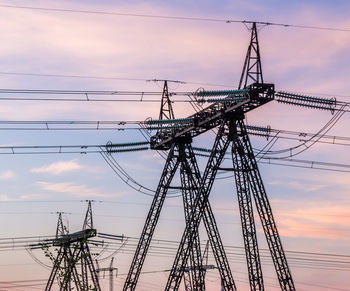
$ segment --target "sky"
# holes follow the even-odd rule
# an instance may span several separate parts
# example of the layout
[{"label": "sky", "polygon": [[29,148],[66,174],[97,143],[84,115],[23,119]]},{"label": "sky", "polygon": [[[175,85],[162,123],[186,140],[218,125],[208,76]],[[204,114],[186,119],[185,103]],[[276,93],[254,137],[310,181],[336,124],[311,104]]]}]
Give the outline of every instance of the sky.
[{"label": "sky", "polygon": [[[155,79],[179,80],[185,83],[168,83],[172,92],[196,91],[200,86],[210,90],[237,88],[250,36],[249,30],[241,23],[184,20],[123,16],[111,13],[174,16],[234,20],[248,20],[350,30],[349,1],[176,1],[40,1],[0,1],[0,89],[32,89],[140,91],[161,92],[164,83],[149,81]],[[0,238],[55,235],[58,211],[66,212],[63,217],[71,232],[81,229],[87,206],[85,200],[93,200],[94,223],[99,232],[131,237],[130,244],[135,244],[141,232],[152,198],[129,187],[114,173],[100,154],[0,154]],[[340,268],[341,263],[324,262],[322,255],[317,255],[318,263],[295,259],[297,252],[337,254],[348,265],[350,253],[350,200],[348,140],[341,141],[344,145],[317,143],[309,147],[301,146],[299,140],[278,139],[269,149],[275,152],[297,146],[306,148],[293,159],[339,164],[332,171],[302,168],[259,163],[260,169],[287,255],[297,290],[350,290],[349,269]],[[264,81],[275,84],[276,91],[289,91],[345,101],[349,101],[350,31],[273,26],[259,26],[259,35]],[[143,121],[150,117],[157,120],[159,113],[159,102],[96,102],[8,101],[0,99],[0,121]],[[5,129],[6,125],[0,125],[1,147],[21,146],[105,145],[109,141],[116,143],[136,142],[146,140],[139,130],[21,130]],[[235,255],[235,247],[243,247],[234,180],[228,173],[219,173],[224,179],[216,180],[210,199],[224,244],[230,251],[230,264],[239,290],[249,290],[243,250],[238,248],[240,255]],[[317,133],[336,115],[326,111],[286,105],[272,101],[245,116],[248,124],[301,133]],[[20,280],[46,280],[51,269],[38,264],[27,251],[14,249],[0,252],[0,290],[31,290],[24,287],[6,288],[4,282]],[[114,159],[140,184],[155,190],[165,162],[156,151],[112,154]],[[153,238],[159,240],[176,241],[180,239],[184,226],[181,197],[168,197]],[[161,290],[165,283],[175,252],[170,256],[149,255],[142,271],[161,271],[140,276],[139,290]],[[114,285],[120,290],[131,262],[132,252],[121,249],[113,255],[109,249],[101,256],[100,267],[108,266],[111,253],[119,272]],[[264,252],[263,269],[268,290],[278,290],[276,277],[270,257]],[[349,116],[346,112],[324,135],[348,137]],[[207,290],[220,290],[220,280],[216,269],[207,272]],[[194,112],[187,103],[175,103],[174,108],[176,118],[186,117]],[[209,133],[194,139],[193,146],[211,148],[214,136]],[[273,137],[272,132],[270,138],[251,136],[253,147],[258,150],[269,146]],[[65,12],[17,8],[21,6],[40,7],[107,13]],[[260,223],[256,219],[260,249],[267,247]],[[50,264],[39,249],[31,254],[45,264]],[[108,290],[108,278],[101,278],[103,289]],[[198,158],[200,167],[204,168],[205,158]],[[203,242],[207,239],[201,226]],[[0,153],[11,152],[0,148]],[[0,98],[9,95],[0,92]],[[179,181],[176,175],[174,185]]]}]

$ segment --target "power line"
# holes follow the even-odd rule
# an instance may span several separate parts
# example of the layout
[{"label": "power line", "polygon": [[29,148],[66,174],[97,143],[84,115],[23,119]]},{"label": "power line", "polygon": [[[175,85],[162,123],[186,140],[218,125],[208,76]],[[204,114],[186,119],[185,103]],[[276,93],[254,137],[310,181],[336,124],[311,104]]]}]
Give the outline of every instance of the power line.
[{"label": "power line", "polygon": [[[89,98],[87,95],[87,98],[50,98],[44,97],[46,98],[38,97],[0,97],[0,100],[5,101],[45,101],[66,102],[128,102],[149,103],[159,103],[159,99],[147,99],[143,98],[133,99],[119,99],[121,98],[116,99],[108,98],[110,99],[104,98]],[[190,103],[194,101],[189,100],[174,100],[171,102],[182,103]],[[142,98],[142,93],[138,95]]]},{"label": "power line", "polygon": [[271,145],[268,150],[263,149],[258,151],[257,156],[260,156],[259,160],[263,158],[267,154],[271,155],[287,153],[288,155],[283,157],[279,156],[278,159],[290,158],[300,154],[311,148],[313,146],[325,135],[330,131],[345,113],[340,110],[336,112],[336,113],[319,131],[308,139],[301,143],[295,146],[280,150],[276,150],[272,151],[271,149],[276,141],[277,143],[279,132],[274,136],[275,140],[270,141]]},{"label": "power line", "polygon": [[[35,77],[70,78],[86,79],[109,80],[133,81],[152,82],[156,82],[161,80],[153,79],[125,77],[107,76],[80,75],[68,74],[49,74],[41,73],[19,72],[10,72],[0,71],[0,75],[27,76]],[[179,83],[184,84],[189,84],[207,86],[221,87],[232,88],[232,85],[226,84],[220,84],[208,82],[204,82],[184,80],[178,80]],[[300,91],[295,91],[287,89],[283,89],[282,91],[287,91],[293,93],[302,94],[317,95],[335,97],[339,97],[350,98],[350,95],[338,94],[333,94],[316,92]]]},{"label": "power line", "polygon": [[[57,146],[8,146],[0,147],[0,155],[29,155],[52,154],[105,154],[104,158],[108,159],[107,152],[100,148],[106,148],[106,145],[67,145]],[[350,165],[346,164],[327,162],[313,160],[296,159],[278,158],[267,156],[258,157],[260,160],[257,162],[264,164],[303,168],[341,172],[350,172]],[[131,148],[112,151],[121,153],[124,152],[139,151],[139,148]],[[114,165],[115,161],[109,163],[109,165],[114,171],[115,167]],[[123,179],[129,183],[133,181],[128,176]],[[208,154],[197,153],[197,156],[208,157]],[[144,186],[140,185],[136,185],[137,192]],[[147,148],[143,148],[142,150],[147,150]],[[224,178],[229,178],[230,176]],[[80,150],[73,150],[78,149]]]},{"label": "power line", "polygon": [[[316,253],[301,252],[293,252],[294,256],[290,258],[291,264],[297,268],[310,269],[317,270],[315,269],[338,271],[348,271],[348,261],[340,260],[331,259],[331,258],[318,260],[320,259],[313,257]],[[151,248],[150,255],[161,257],[172,257],[174,251],[176,251],[178,242],[173,241],[157,240]],[[229,257],[237,262],[244,263],[244,251],[243,247],[227,246],[226,248],[232,250],[228,252]],[[136,246],[137,238],[128,238],[131,242],[121,250],[121,253],[126,254],[132,254]],[[119,249],[120,243],[110,241],[106,251],[116,252],[114,251]],[[268,258],[268,249],[262,249],[262,259],[264,260]],[[327,288],[333,290],[341,290],[343,289],[330,287],[331,286],[318,285],[317,287]],[[0,282],[1,284],[16,284],[17,282],[14,281]],[[30,281],[26,282],[26,280],[20,280],[18,283],[30,283]],[[295,257],[295,253],[300,253],[300,257]],[[310,283],[304,282],[297,282],[299,283],[308,285]],[[36,280],[31,281],[34,282],[40,282],[40,279]],[[332,256],[333,254],[325,254],[325,256]],[[306,254],[310,254],[311,257],[305,257]],[[146,271],[149,272],[160,272],[158,271]],[[92,248],[98,250],[97,246]],[[125,274],[120,274],[121,276],[125,276]],[[342,258],[341,254],[338,255]],[[239,249],[239,252],[235,251]],[[347,254],[345,257],[349,257]],[[270,265],[272,265],[270,261]]]},{"label": "power line", "polygon": [[[135,81],[150,82],[156,82],[160,80],[155,79],[137,78],[127,77],[105,76],[82,75],[66,74],[49,74],[41,73],[19,72],[10,72],[0,71],[0,75],[29,76],[33,77],[68,78],[88,79],[107,80]],[[189,84],[207,86],[221,87],[232,88],[232,85],[226,84],[220,84],[208,82],[204,82],[184,80],[178,80],[179,83],[184,84]],[[293,93],[302,94],[317,95],[335,97],[339,97],[350,98],[350,95],[338,94],[333,94],[316,92],[300,91],[296,91],[285,89],[281,91],[287,91]]]},{"label": "power line", "polygon": [[[83,95],[81,94],[88,95],[138,95],[142,94],[147,95],[161,95],[162,93],[163,92],[145,91],[146,92],[140,91],[131,91],[109,90],[74,90],[52,89],[13,89],[1,88],[0,93],[5,94],[3,93],[16,94],[24,93],[27,94],[39,94],[62,95]],[[191,93],[186,92],[186,95]]]},{"label": "power line", "polygon": [[350,29],[333,27],[329,27],[315,26],[294,24],[271,22],[266,22],[234,19],[212,18],[197,17],[179,16],[160,15],[150,14],[124,13],[108,11],[95,11],[91,10],[71,9],[58,8],[40,7],[29,6],[9,5],[1,4],[0,7],[7,8],[21,9],[41,11],[45,11],[71,13],[93,14],[98,15],[122,16],[125,17],[134,17],[154,19],[175,20],[195,21],[206,22],[213,22],[230,24],[233,23],[250,24],[254,23],[262,25],[271,26],[289,27],[306,29],[321,30],[335,31],[350,32]]},{"label": "power line", "polygon": [[[348,164],[333,163],[327,162],[298,159],[277,158],[271,157],[262,157],[260,158],[265,161],[259,161],[259,163],[266,164],[285,166],[289,166],[293,167],[304,168],[322,170],[332,171],[339,172],[350,172],[350,165]],[[330,168],[330,167],[334,167],[335,168]]]},{"label": "power line", "polygon": [[[85,202],[82,200],[5,200],[0,202],[3,204],[31,203],[33,204],[42,203],[80,203]],[[115,201],[105,200],[96,200],[96,202],[108,204],[112,204],[131,205],[148,206],[150,203],[134,202]],[[313,213],[309,215],[320,215],[334,217],[350,217],[350,215],[334,214],[324,213],[318,212],[320,213],[311,212]],[[304,216],[309,214],[305,211],[303,212],[297,211],[278,211],[277,214],[301,214]],[[232,211],[232,208],[218,207],[211,207],[215,210],[227,210]],[[171,204],[166,206],[169,207],[181,208],[184,206],[173,204]],[[27,212],[13,212],[13,214],[22,213],[29,213]],[[84,213],[68,213],[70,214],[79,215]],[[53,212],[41,212],[48,214]],[[28,238],[27,236],[23,238]],[[0,237],[0,242],[2,239]],[[314,254],[319,254],[318,252]],[[99,214],[94,214],[97,215]]]},{"label": "power line", "polygon": [[[42,120],[36,121],[35,120],[29,121],[24,120],[2,121],[0,119],[0,124],[7,127],[0,127],[0,130],[120,130],[124,131],[127,130],[140,130],[140,127],[126,127],[126,125],[141,125],[145,123],[144,121],[134,121],[112,120],[108,121],[102,120],[90,121],[84,120],[46,121]],[[350,146],[350,137],[346,137],[333,135],[320,134],[279,129],[265,127],[252,125],[248,125],[248,133],[254,136],[268,138],[272,132],[273,133],[278,134],[278,139],[296,140],[302,142],[306,142],[308,137],[321,137],[317,141],[317,143],[331,144],[335,145]],[[54,146],[14,146],[0,147],[0,149],[14,149],[37,148],[35,149],[44,148],[63,148],[68,147],[73,148],[82,147],[80,148],[93,147],[102,147],[105,145],[75,145],[71,146],[59,145]],[[43,127],[29,127],[26,125],[37,125]],[[12,127],[18,125],[24,125],[27,127]],[[63,128],[62,125],[68,126]],[[76,127],[78,126],[85,126],[83,127]],[[149,128],[151,131],[153,128]]]},{"label": "power line", "polygon": [[[0,71],[0,75],[26,76],[33,77],[68,78],[88,79],[105,80],[111,80],[130,81],[153,82],[157,82],[160,81],[156,79],[136,78],[127,77],[105,76],[80,75],[68,74],[47,74],[41,73],[19,72],[10,72]],[[176,82],[178,82],[182,84],[205,85],[203,86],[227,87],[231,89],[232,85],[203,82],[195,81],[188,81],[180,80]]]},{"label": "power line", "polygon": [[[291,257],[295,256],[292,258],[304,260],[306,256],[316,256],[316,260],[322,261],[337,262],[348,264],[349,262],[344,260],[345,258],[350,260],[350,254],[332,253],[328,253],[309,251],[304,250],[300,251],[292,250],[285,251],[290,254]],[[123,238],[123,240],[129,240],[131,246],[136,246],[138,239],[137,237],[110,234],[98,233],[98,237],[100,234],[104,239],[108,239],[111,245],[115,244],[119,245],[121,243],[120,238]],[[26,242],[39,241],[51,241],[55,239],[54,235],[49,236],[32,236],[14,237],[0,238],[0,241],[8,240],[9,243],[26,240]],[[175,240],[155,239],[153,240],[152,245],[165,250],[176,250],[179,241]],[[240,246],[231,245],[227,245],[224,247],[232,251],[237,250],[244,251],[244,247]],[[317,256],[328,257],[335,257],[332,260],[328,259],[318,259]],[[269,253],[269,249],[261,248],[262,253],[267,254]],[[119,239],[113,239],[110,237],[116,237]],[[298,258],[294,257],[297,255],[301,256]],[[340,258],[343,260],[334,261]],[[205,241],[201,242],[204,246]]]},{"label": "power line", "polygon": [[[4,239],[0,239],[0,245],[0,250],[5,249],[11,249],[20,248],[27,245],[29,242],[34,243],[38,241],[34,240],[30,240],[15,242],[12,240],[9,242],[1,242]],[[104,214],[93,214],[97,217],[101,217],[114,218],[120,219],[121,218],[127,220],[143,220],[145,217],[133,216],[122,215]],[[53,212],[22,212],[0,212],[0,215],[44,215],[53,214]],[[218,224],[223,225],[240,225],[240,222],[233,222],[225,220],[218,220]],[[183,219],[169,218],[164,218],[161,220],[174,223],[183,223]],[[325,229],[322,227],[312,226],[308,226],[303,229],[304,231]],[[332,231],[337,232],[350,232],[350,229],[336,228],[332,227]],[[294,214],[292,213],[299,214],[296,212],[279,212],[279,214],[284,214],[286,213],[290,214]],[[328,254],[316,253],[311,253],[314,255],[325,256]],[[75,215],[82,215],[82,213],[69,213]],[[344,255],[333,255],[335,256],[344,257]],[[343,215],[333,215],[335,216],[344,217]],[[303,216],[312,216],[313,214]],[[312,254],[308,252],[304,254]],[[299,252],[295,252],[296,254],[301,253]],[[328,216],[327,214],[323,216]],[[350,255],[346,257],[350,257]]]},{"label": "power line", "polygon": [[[5,96],[0,96],[0,101],[42,101],[46,102],[50,101],[59,102],[116,102],[159,103],[159,99],[150,99],[145,97],[156,96],[160,96],[162,92],[142,91],[120,91],[116,90],[112,91],[100,90],[69,90],[47,89],[0,89],[0,94],[16,94],[14,95],[23,94],[30,94],[45,95],[42,97],[23,97],[15,96],[11,97]],[[172,97],[172,103],[187,103],[191,104],[199,101],[190,96],[197,94],[194,92],[171,92],[169,93]],[[334,100],[334,108],[330,109],[337,112],[350,112],[346,107],[350,105],[350,102]],[[282,101],[276,98],[276,102],[291,103],[298,106],[305,106],[302,104],[295,104],[291,101]],[[51,95],[64,95],[68,97],[47,97]],[[82,98],[70,97],[68,95],[82,95]],[[111,96],[107,98],[98,98],[101,96]],[[117,96],[124,96],[124,98],[114,98]],[[173,98],[181,96],[187,98]],[[130,98],[125,98],[126,95]],[[283,97],[288,99],[290,97]]]}]

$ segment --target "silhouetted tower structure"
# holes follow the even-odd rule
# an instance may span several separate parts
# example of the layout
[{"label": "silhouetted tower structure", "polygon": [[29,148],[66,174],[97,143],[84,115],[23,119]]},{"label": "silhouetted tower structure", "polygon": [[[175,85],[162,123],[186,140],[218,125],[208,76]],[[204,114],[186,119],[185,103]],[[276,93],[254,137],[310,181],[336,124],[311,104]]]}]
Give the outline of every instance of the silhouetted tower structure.
[{"label": "silhouetted tower structure", "polygon": [[[213,104],[186,118],[169,120],[151,139],[151,149],[158,150],[168,150],[168,156],[141,235],[123,290],[134,290],[136,286],[166,195],[176,171],[180,167],[181,187],[184,199],[186,224],[174,262],[169,275],[165,290],[178,290],[189,258],[191,262],[192,281],[194,290],[206,290],[198,239],[198,228],[202,219],[203,220],[220,275],[223,290],[237,290],[234,281],[209,201],[209,196],[218,170],[229,170],[234,172],[236,185],[250,286],[251,290],[264,290],[264,286],[253,212],[253,200],[261,221],[280,286],[282,291],[294,291],[295,288],[268,199],[244,122],[245,114],[273,100],[275,95],[274,85],[263,82],[262,70],[256,23],[252,23],[251,38],[243,68],[238,90],[210,91],[200,91],[195,94],[203,102],[212,102]],[[213,128],[217,128],[216,137],[205,168],[201,176],[191,143],[193,138]],[[233,167],[228,169],[222,168],[221,164],[231,145]],[[164,124],[161,111],[159,124]],[[152,121],[153,125],[158,122]],[[164,108],[162,97],[162,108]]]},{"label": "silhouetted tower structure", "polygon": [[241,76],[239,84],[238,89],[246,88],[249,83],[264,83],[263,78],[261,61],[259,44],[258,40],[258,36],[256,23],[253,23],[251,29],[251,37],[246,56]]},{"label": "silhouetted tower structure", "polygon": [[169,94],[168,84],[168,80],[164,80],[164,84],[161,102],[161,107],[159,116],[159,120],[168,120],[175,119],[174,112],[172,106],[172,105]]},{"label": "silhouetted tower structure", "polygon": [[[194,290],[191,275],[191,271],[192,271],[194,267],[190,266],[189,267],[185,267],[184,272],[183,280],[185,289],[185,291],[190,291]],[[209,245],[209,241],[208,241],[205,247],[205,249],[202,256],[202,261],[201,270],[203,273],[203,279],[204,277],[205,279],[206,271],[210,269],[215,269],[215,266],[213,265],[208,265],[208,257]]]},{"label": "silhouetted tower structure", "polygon": [[53,246],[59,247],[57,254],[53,261],[53,267],[45,289],[47,291],[51,289],[56,278],[57,280],[61,291],[72,290],[73,286],[75,290],[79,290],[83,291],[90,290],[101,290],[99,283],[97,274],[88,245],[88,239],[92,237],[96,236],[96,230],[92,228],[92,217],[91,200],[88,201],[88,207],[83,226],[83,230],[81,231],[69,234],[67,229],[64,225],[62,219],[62,213],[59,212],[58,222],[56,232],[56,238],[53,242]]},{"label": "silhouetted tower structure", "polygon": [[117,277],[118,273],[118,269],[117,267],[113,267],[114,257],[112,257],[110,263],[109,267],[104,268],[100,268],[98,265],[98,263],[96,260],[97,268],[96,270],[98,274],[101,272],[103,272],[103,277],[105,276],[105,272],[108,272],[109,274],[109,290],[112,291],[113,291],[114,285],[114,271],[115,273],[115,277]]},{"label": "silhouetted tower structure", "polygon": [[[199,234],[198,231],[194,238],[193,247],[190,253],[190,259],[187,265],[189,266],[185,268],[190,271],[184,273],[184,281],[188,289],[191,286],[190,290],[198,288],[198,286],[205,286],[204,275],[204,271],[202,267],[201,251]],[[193,185],[191,186],[188,180],[189,173],[185,172],[189,170],[186,166],[185,158],[186,154],[183,150],[182,146],[180,146],[179,155],[181,187],[173,187],[169,186],[169,188],[174,189],[180,189],[182,193],[184,209],[185,221],[187,221],[191,215],[194,200]],[[168,85],[168,81],[164,79],[164,84],[161,102],[161,107],[159,116],[159,120],[163,121],[170,120],[174,120],[175,116],[169,94]],[[162,130],[161,128],[158,132]]]},{"label": "silhouetted tower structure", "polygon": [[89,229],[93,229],[93,222],[92,207],[92,203],[96,201],[93,200],[86,200],[85,202],[89,203],[88,204],[88,206],[84,221],[83,226],[83,230]]},{"label": "silhouetted tower structure", "polygon": [[[191,144],[192,140],[191,136],[187,135],[175,140],[170,149],[163,172],[152,203],[135,255],[129,272],[123,290],[134,290],[154,232],[160,213],[162,207],[168,190],[176,188],[182,190],[186,224],[190,223],[193,212],[196,194],[200,180],[200,173]],[[204,220],[208,235],[213,243],[215,256],[220,273],[227,286],[231,287],[235,286],[226,255],[225,254],[221,240],[211,208],[208,201],[205,208],[205,216]],[[199,236],[198,231],[196,231],[191,241],[191,245],[189,248],[189,256],[183,266],[179,280],[183,277],[185,268],[190,258],[191,284],[194,290],[203,290],[205,287],[204,274],[202,263]],[[165,120],[170,116],[174,117],[167,91],[167,85],[165,82],[162,98],[162,110],[167,112],[167,114],[160,113],[160,124],[166,124]],[[178,168],[180,168],[180,173],[181,187],[171,187],[170,184]],[[167,134],[170,138],[176,130],[172,127],[163,126],[161,130],[158,130],[158,134],[163,134],[165,129],[170,131]]]},{"label": "silhouetted tower structure", "polygon": [[58,221],[56,231],[56,239],[60,237],[65,235],[67,232],[67,231],[64,225],[62,216],[63,212],[57,212],[58,216]]}]

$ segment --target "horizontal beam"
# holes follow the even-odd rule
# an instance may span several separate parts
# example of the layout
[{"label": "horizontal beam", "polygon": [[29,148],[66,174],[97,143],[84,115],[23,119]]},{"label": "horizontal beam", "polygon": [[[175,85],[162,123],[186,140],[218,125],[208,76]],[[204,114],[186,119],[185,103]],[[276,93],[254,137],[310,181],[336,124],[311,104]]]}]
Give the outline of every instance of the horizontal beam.
[{"label": "horizontal beam", "polygon": [[87,229],[81,231],[65,235],[55,239],[53,242],[53,245],[56,246],[61,246],[66,244],[70,244],[76,242],[86,240],[89,238],[94,237],[97,235],[96,229]]},{"label": "horizontal beam", "polygon": [[244,95],[247,99],[235,100],[229,100],[233,98],[229,94],[227,97],[230,102],[217,102],[184,119],[193,121],[192,122],[178,128],[166,128],[161,130],[155,135],[150,138],[150,145],[151,149],[160,150],[167,150],[176,140],[178,141],[184,138],[190,139],[218,126],[223,118],[229,118],[235,119],[235,116],[238,116],[254,109],[274,99],[274,84],[266,84],[254,83],[246,88]]}]

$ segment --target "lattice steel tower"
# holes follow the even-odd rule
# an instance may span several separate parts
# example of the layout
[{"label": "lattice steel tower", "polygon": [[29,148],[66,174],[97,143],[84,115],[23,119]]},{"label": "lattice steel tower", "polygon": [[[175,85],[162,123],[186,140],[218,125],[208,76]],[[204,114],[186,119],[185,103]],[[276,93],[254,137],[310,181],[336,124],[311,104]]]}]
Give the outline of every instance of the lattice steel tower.
[{"label": "lattice steel tower", "polygon": [[[123,290],[135,290],[145,258],[167,194],[176,171],[180,169],[181,187],[184,203],[186,224],[170,274],[164,290],[178,290],[187,265],[190,265],[193,290],[205,290],[205,284],[198,230],[199,224],[203,220],[220,275],[223,288],[227,290],[237,290],[210,204],[208,199],[218,171],[227,152],[231,147],[233,168],[227,169],[233,171],[236,185],[250,286],[251,290],[264,290],[264,285],[253,211],[253,200],[260,218],[281,289],[285,291],[291,291],[295,290],[292,277],[277,228],[244,122],[245,114],[273,100],[275,95],[274,84],[263,83],[263,78],[256,23],[252,23],[251,32],[251,38],[239,83],[238,90],[210,91],[200,91],[195,94],[200,102],[212,102],[213,104],[186,118],[176,120],[171,109],[164,100],[169,100],[166,82],[164,86],[159,124],[163,125],[151,139],[151,149],[158,150],[168,150],[167,159],[142,232]],[[201,176],[192,144],[193,138],[213,128],[217,128],[216,137],[205,168]],[[161,119],[165,117],[169,119],[166,123]],[[216,98],[221,96],[225,98]]]},{"label": "lattice steel tower", "polygon": [[57,279],[60,291],[72,290],[72,288],[83,291],[92,290],[101,291],[95,266],[90,252],[88,239],[92,237],[96,236],[96,229],[93,229],[93,222],[92,215],[91,200],[88,200],[88,207],[82,231],[69,234],[62,221],[62,213],[57,213],[59,214],[56,234],[56,238],[53,242],[53,246],[59,247],[56,257],[53,258],[53,267],[45,289],[46,291],[50,291],[56,278]]}]

